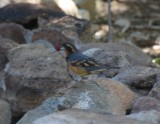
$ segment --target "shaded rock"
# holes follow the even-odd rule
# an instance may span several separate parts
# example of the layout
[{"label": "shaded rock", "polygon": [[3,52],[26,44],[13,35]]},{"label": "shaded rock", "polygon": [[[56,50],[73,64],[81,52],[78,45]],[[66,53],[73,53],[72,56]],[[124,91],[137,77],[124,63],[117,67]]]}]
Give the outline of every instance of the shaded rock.
[{"label": "shaded rock", "polygon": [[25,43],[24,32],[25,32],[23,27],[17,24],[11,23],[1,23],[0,26],[0,36],[5,38],[10,39],[20,44]]},{"label": "shaded rock", "polygon": [[3,38],[0,37],[0,70],[2,70],[5,66],[5,65],[8,61],[6,55],[7,51],[19,45],[15,42],[11,40]]},{"label": "shaded rock", "polygon": [[151,90],[148,95],[156,98],[160,100],[160,74],[158,74],[156,78],[156,82]]},{"label": "shaded rock", "polygon": [[160,69],[147,67],[145,66],[133,66],[131,67],[127,67],[120,70],[118,74],[114,77],[114,79],[123,83],[130,86],[138,88],[152,88],[156,80],[156,76],[159,72],[160,74]]},{"label": "shaded rock", "polygon": [[78,42],[81,41],[86,43],[87,42],[93,41],[92,40],[92,35],[90,29],[91,25],[90,25],[89,21],[81,19],[78,19],[74,17],[69,16],[65,16],[61,18],[55,20],[55,19],[50,21],[47,25],[46,24],[47,28],[51,28],[51,29],[60,31],[63,34],[70,39],[71,39]]},{"label": "shaded rock", "polygon": [[133,113],[137,113],[143,111],[148,111],[153,110],[160,111],[160,101],[154,98],[155,97],[143,96],[145,97],[140,97],[137,99],[136,100],[134,104],[131,112]]},{"label": "shaded rock", "polygon": [[27,112],[17,123],[18,124],[30,124],[34,121],[37,120],[37,119],[52,113],[58,111],[60,111],[62,107],[63,108],[70,108],[70,106],[68,102],[64,100],[66,99],[63,97],[54,98],[56,97],[50,97],[52,98],[49,98],[42,103],[41,105],[34,109]]},{"label": "shaded rock", "polygon": [[16,3],[18,4],[10,4],[4,7],[0,8],[0,22],[14,22],[19,23],[24,25],[24,27],[31,28],[36,27],[37,25],[37,19],[38,17],[49,18],[50,16],[56,18],[62,17],[66,15],[65,14],[61,12],[54,11],[53,9],[49,9],[42,6],[38,4],[21,3]]},{"label": "shaded rock", "polygon": [[0,123],[3,124],[10,124],[11,120],[11,113],[9,104],[4,101],[0,100]]},{"label": "shaded rock", "polygon": [[43,102],[43,104],[36,108],[26,113],[23,117],[17,124],[29,124],[35,120],[48,114],[50,114],[56,111],[60,111],[69,108],[74,108],[85,109],[98,112],[104,112],[121,115],[125,115],[126,111],[126,110],[130,109],[135,98],[135,96],[133,92],[124,85],[118,82],[112,80],[106,79],[102,79],[98,78],[96,79],[88,80],[84,80],[72,86],[70,90],[66,92],[66,94],[60,97],[52,98],[50,98]]},{"label": "shaded rock", "polygon": [[126,116],[129,118],[135,119],[140,121],[144,121],[146,123],[155,124],[159,124],[160,120],[160,112],[159,112],[155,110],[150,110],[152,111],[142,111],[138,113],[133,114]]},{"label": "shaded rock", "polygon": [[[135,46],[135,45],[123,42],[110,42],[108,43],[93,43],[87,44],[81,48],[81,51],[84,51],[91,48],[99,48],[104,49],[111,52],[112,53],[114,51],[122,52],[126,53],[127,57],[126,55],[126,59],[130,62],[131,65],[138,65],[153,66],[151,58],[146,54],[141,51],[142,50]],[[93,53],[90,54],[93,55]]]},{"label": "shaded rock", "polygon": [[5,74],[6,92],[1,96],[5,99],[7,99],[12,106],[12,109],[16,116],[33,108],[39,105],[42,101],[50,96],[53,96],[59,94],[63,94],[63,91],[66,90],[68,85],[71,80],[68,73],[66,64],[64,58],[57,52],[50,52],[50,50],[46,48],[42,45],[34,44],[29,44],[27,45],[22,45],[11,50],[8,53],[9,64],[6,66],[5,70]]},{"label": "shaded rock", "polygon": [[66,110],[61,112],[57,112],[46,116],[39,119],[33,122],[32,124],[45,124],[43,123],[52,124],[54,122],[56,122],[58,124],[83,124],[91,124],[89,123],[96,124],[148,124],[139,121],[126,118],[122,117],[118,117],[114,115],[103,114],[101,113],[97,113],[89,111],[80,110],[76,109],[77,110]]},{"label": "shaded rock", "polygon": [[62,42],[63,43],[68,42],[73,43],[74,41],[66,37],[58,31],[49,29],[47,28],[40,28],[36,30],[34,30],[32,37],[32,42],[34,42],[40,40],[45,40],[49,42],[54,45],[57,43]]}]

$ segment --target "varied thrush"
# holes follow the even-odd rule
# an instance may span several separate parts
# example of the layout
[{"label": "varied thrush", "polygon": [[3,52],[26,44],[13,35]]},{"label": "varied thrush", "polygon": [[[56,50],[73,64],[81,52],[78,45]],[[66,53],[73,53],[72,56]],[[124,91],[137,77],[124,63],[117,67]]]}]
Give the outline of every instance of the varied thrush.
[{"label": "varied thrush", "polygon": [[62,47],[64,47],[64,49],[66,53],[66,59],[68,67],[69,70],[76,74],[80,76],[86,76],[90,74],[96,74],[108,69],[112,69],[116,68],[116,69],[120,67],[109,67],[105,65],[100,64],[100,63],[92,58],[87,56],[83,54],[78,50],[77,49],[73,44],[69,43],[64,43],[60,46],[61,45],[58,45],[55,47],[58,52],[61,48]]}]

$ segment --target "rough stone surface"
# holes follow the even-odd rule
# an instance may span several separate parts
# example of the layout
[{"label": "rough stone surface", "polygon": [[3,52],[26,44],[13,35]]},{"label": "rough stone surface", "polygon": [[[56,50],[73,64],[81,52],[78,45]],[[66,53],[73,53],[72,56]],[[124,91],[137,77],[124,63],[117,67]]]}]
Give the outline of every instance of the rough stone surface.
[{"label": "rough stone surface", "polygon": [[118,74],[114,77],[114,79],[123,83],[130,86],[138,88],[152,88],[154,84],[156,81],[156,77],[159,72],[160,74],[160,69],[147,67],[145,66],[130,66],[132,67],[127,67],[120,70]]},{"label": "rough stone surface", "polygon": [[11,40],[3,38],[0,37],[0,70],[2,70],[5,66],[5,65],[8,61],[6,55],[7,51],[19,45],[15,42]]},{"label": "rough stone surface", "polygon": [[73,87],[72,87],[70,91],[69,91],[64,95],[66,99],[66,101],[69,101],[73,109],[74,108],[78,108],[92,110],[92,111],[107,112],[114,114],[120,115],[124,115],[126,114],[126,110],[130,109],[132,105],[135,98],[135,94],[129,89],[124,85],[123,85],[120,83],[109,79],[103,78],[93,78],[90,80],[82,81],[82,82],[77,84]]},{"label": "rough stone surface", "polygon": [[155,110],[150,110],[152,111],[141,111],[141,112],[128,115],[127,117],[141,121],[144,121],[145,123],[154,124],[159,124],[160,122],[160,112]]},{"label": "rough stone surface", "polygon": [[[84,51],[91,48],[97,48],[104,49],[111,52],[112,54],[112,51],[124,52],[127,55],[126,58],[130,63],[132,65],[138,65],[149,66],[153,66],[151,58],[146,54],[141,51],[142,50],[135,46],[135,45],[123,42],[110,42],[108,43],[93,43],[85,44],[81,49],[81,51]],[[90,54],[92,55],[95,53]]]},{"label": "rough stone surface", "polygon": [[39,119],[33,122],[32,124],[42,124],[46,123],[49,124],[53,124],[54,121],[57,124],[88,124],[119,124],[148,124],[143,122],[135,120],[122,117],[118,117],[114,115],[104,114],[87,111],[81,110],[76,109],[78,110],[66,110],[61,112],[57,112],[46,116]]},{"label": "rough stone surface", "polygon": [[63,43],[68,42],[73,43],[74,41],[66,37],[58,31],[49,29],[47,28],[40,28],[38,29],[33,31],[32,40],[32,42],[34,42],[38,40],[45,40],[49,42],[54,45],[57,43],[62,42]]},{"label": "rough stone surface", "polygon": [[143,111],[148,111],[153,110],[160,111],[160,101],[153,97],[145,96],[144,97],[140,97],[137,99],[136,100],[134,104],[131,112],[134,113],[140,112]]},{"label": "rough stone surface", "polygon": [[4,101],[0,100],[0,124],[10,124],[11,120],[11,113],[9,104]]},{"label": "rough stone surface", "polygon": [[29,124],[35,120],[46,115],[56,111],[60,111],[69,108],[76,108],[94,111],[99,112],[105,112],[120,115],[125,115],[126,111],[131,108],[132,105],[135,99],[135,96],[133,92],[124,85],[118,82],[112,80],[106,79],[99,79],[95,78],[97,79],[88,80],[79,82],[74,84],[71,88],[71,89],[66,92],[63,96],[55,98],[50,98],[46,100],[43,104],[36,108],[26,113],[23,117],[17,124]]},{"label": "rough stone surface", "polygon": [[0,36],[4,38],[10,39],[20,44],[25,43],[25,40],[24,35],[25,29],[21,26],[17,24],[11,23],[1,23],[0,26]]},{"label": "rough stone surface", "polygon": [[9,51],[7,57],[8,55],[9,63],[5,69],[5,76],[6,90],[3,95],[2,93],[2,98],[7,99],[12,106],[12,110],[15,112],[21,113],[26,112],[31,109],[39,105],[42,101],[50,96],[53,96],[57,94],[63,94],[63,90],[67,89],[68,84],[71,80],[68,73],[66,63],[63,57],[57,52],[50,52],[47,48],[42,45],[36,44],[29,44],[27,45],[21,45]]},{"label": "rough stone surface", "polygon": [[65,16],[56,20],[52,20],[47,23],[46,26],[47,28],[51,28],[51,29],[60,31],[60,32],[70,39],[75,40],[73,41],[79,42],[81,41],[86,43],[87,42],[88,42],[92,41],[92,37],[91,33],[90,28],[91,27],[89,21],[81,19],[76,19],[78,18],[67,16]]}]

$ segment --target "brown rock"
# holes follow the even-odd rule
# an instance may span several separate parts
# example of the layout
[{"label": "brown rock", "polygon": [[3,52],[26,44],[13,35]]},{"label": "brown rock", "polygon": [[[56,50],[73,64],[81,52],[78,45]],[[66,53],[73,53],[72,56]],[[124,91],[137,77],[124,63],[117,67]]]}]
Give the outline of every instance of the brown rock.
[{"label": "brown rock", "polygon": [[101,112],[106,112],[119,115],[124,115],[126,114],[126,110],[130,109],[132,105],[135,98],[135,94],[129,89],[124,85],[118,82],[104,78],[93,78],[90,80],[86,80],[79,83],[72,87],[70,91],[67,92],[64,96],[69,103],[71,104],[72,108],[77,108],[84,109]]},{"label": "brown rock", "polygon": [[98,124],[147,124],[147,123],[127,118],[122,117],[118,117],[114,115],[103,114],[101,113],[97,113],[89,111],[80,110],[76,109],[77,110],[66,110],[61,112],[57,112],[46,116],[39,119],[33,122],[33,124],[41,124],[48,123],[57,122],[57,124],[67,124],[65,123],[72,124],[91,124],[89,123]]},{"label": "brown rock", "polygon": [[24,28],[21,26],[17,24],[11,23],[1,23],[0,26],[0,36],[5,38],[10,39],[20,44],[25,43],[24,32]]},{"label": "brown rock", "polygon": [[80,41],[84,42],[88,42],[92,41],[92,36],[90,30],[90,25],[89,21],[81,19],[78,19],[74,17],[69,16],[65,16],[63,17],[55,20],[51,20],[46,26],[49,28],[52,28],[53,30],[57,30],[61,32],[63,33],[61,34],[63,34],[70,39],[71,39],[78,42]]},{"label": "brown rock", "polygon": [[154,98],[155,97],[143,96],[145,97],[140,97],[137,99],[136,100],[134,104],[131,112],[133,113],[137,113],[141,111],[148,111],[153,110],[160,111],[160,101]]},{"label": "brown rock", "polygon": [[3,38],[0,37],[0,70],[2,70],[5,66],[5,65],[8,61],[6,55],[7,51],[19,45],[15,42],[11,40]]},{"label": "brown rock", "polygon": [[66,64],[64,59],[60,55],[59,53],[55,52],[51,52],[46,48],[42,45],[34,44],[29,44],[27,45],[22,45],[13,49],[9,51],[8,55],[9,63],[5,70],[5,74],[6,92],[1,96],[5,99],[7,99],[12,106],[12,111],[18,113],[15,113],[16,116],[33,108],[39,105],[42,101],[50,96],[58,95],[60,91],[62,95],[63,94],[63,90],[66,90],[68,85],[71,80],[68,73]]},{"label": "brown rock", "polygon": [[45,28],[42,28],[38,29],[33,32],[32,41],[33,42],[40,40],[44,40],[48,41],[52,44],[55,45],[57,43],[62,42],[63,43],[68,42],[73,43],[73,40],[70,39],[66,37],[58,31]]}]

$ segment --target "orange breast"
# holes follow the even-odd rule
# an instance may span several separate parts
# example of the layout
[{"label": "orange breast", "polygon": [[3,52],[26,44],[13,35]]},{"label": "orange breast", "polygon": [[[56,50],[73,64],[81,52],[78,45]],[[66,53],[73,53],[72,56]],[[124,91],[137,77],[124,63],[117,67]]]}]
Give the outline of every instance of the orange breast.
[{"label": "orange breast", "polygon": [[81,76],[85,76],[91,74],[83,68],[74,66],[69,63],[68,62],[68,66],[70,70],[76,74],[80,75]]}]

